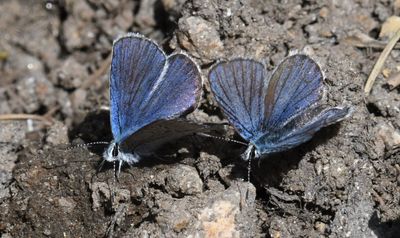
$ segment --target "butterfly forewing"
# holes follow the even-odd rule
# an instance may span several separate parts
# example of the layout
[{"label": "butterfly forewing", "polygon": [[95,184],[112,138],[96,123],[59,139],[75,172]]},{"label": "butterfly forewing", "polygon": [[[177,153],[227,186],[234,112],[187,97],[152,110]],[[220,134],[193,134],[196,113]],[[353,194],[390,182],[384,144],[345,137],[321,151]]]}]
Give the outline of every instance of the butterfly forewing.
[{"label": "butterfly forewing", "polygon": [[189,112],[194,108],[197,103],[199,97],[201,86],[201,79],[199,70],[193,61],[185,55],[179,54],[167,58],[161,49],[153,42],[139,35],[133,34],[119,39],[114,43],[111,69],[110,86],[111,114],[111,123],[114,140],[119,143],[143,127],[152,123],[158,120],[173,118]]},{"label": "butterfly forewing", "polygon": [[209,76],[210,84],[216,100],[225,115],[229,121],[238,131],[241,136],[247,140],[251,140],[252,138],[256,137],[260,127],[262,127],[263,119],[260,115],[264,115],[264,101],[267,82],[265,80],[267,77],[264,65],[253,60],[241,59],[237,59],[227,62],[221,62],[215,65],[210,71]]},{"label": "butterfly forewing", "polygon": [[270,79],[265,99],[265,112],[264,117],[266,130],[280,128],[294,116],[319,101],[322,95],[321,92],[323,84],[323,76],[318,64],[306,55],[297,54],[288,57],[282,62],[281,62],[273,73]]}]

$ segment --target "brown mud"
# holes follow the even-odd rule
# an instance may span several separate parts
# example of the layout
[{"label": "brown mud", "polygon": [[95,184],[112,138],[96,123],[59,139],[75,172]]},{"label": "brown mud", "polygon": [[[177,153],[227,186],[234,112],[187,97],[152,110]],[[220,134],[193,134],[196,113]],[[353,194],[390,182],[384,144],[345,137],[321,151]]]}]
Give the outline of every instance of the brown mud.
[{"label": "brown mud", "polygon": [[[342,1],[180,0],[118,1],[114,0],[52,1],[0,1],[0,114],[18,114],[41,115],[40,120],[0,120],[0,235],[4,237],[400,237],[400,102],[399,89],[390,90],[386,82],[388,75],[400,71],[400,47],[392,51],[369,96],[364,95],[363,86],[374,64],[388,39],[378,35],[387,17],[400,14],[400,1]],[[66,150],[60,145],[112,140],[108,111],[102,109],[108,106],[108,75],[112,42],[117,36],[132,31],[141,33],[155,40],[169,53],[183,49],[200,64],[205,78],[211,65],[219,59],[247,57],[263,60],[270,71],[292,50],[306,52],[319,62],[325,74],[328,91],[325,103],[332,105],[352,105],[355,111],[349,119],[319,131],[311,141],[292,150],[268,158],[252,165],[252,183],[246,183],[247,165],[239,159],[244,146],[203,138],[191,138],[168,144],[159,157],[144,161],[133,167],[125,167],[118,180],[114,180],[112,165],[107,165],[98,173],[104,147],[98,146],[87,149]],[[189,118],[206,122],[223,122],[205,79],[202,104]]]}]

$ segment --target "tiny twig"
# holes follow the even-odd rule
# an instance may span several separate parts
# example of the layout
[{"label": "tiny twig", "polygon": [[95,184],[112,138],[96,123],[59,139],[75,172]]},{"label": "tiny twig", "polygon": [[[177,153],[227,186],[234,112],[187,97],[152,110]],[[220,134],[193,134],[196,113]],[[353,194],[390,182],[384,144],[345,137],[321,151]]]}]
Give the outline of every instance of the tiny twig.
[{"label": "tiny twig", "polygon": [[60,106],[56,106],[54,107],[44,114],[43,117],[48,118],[48,119],[52,117],[52,116],[56,111],[60,109]]},{"label": "tiny twig", "polygon": [[385,203],[380,195],[373,189],[372,190],[372,194],[378,202],[381,207],[385,206]]},{"label": "tiny twig", "polygon": [[381,71],[382,68],[388,56],[398,40],[400,39],[400,30],[398,30],[392,38],[391,38],[379,57],[377,61],[374,66],[373,70],[371,72],[365,85],[364,92],[367,94],[369,94],[371,90],[376,78]]},{"label": "tiny twig", "polygon": [[28,119],[40,121],[44,123],[45,125],[50,126],[52,123],[51,119],[47,118],[48,117],[38,115],[30,114],[2,114],[4,115],[0,115],[0,120],[30,120]]},{"label": "tiny twig", "polygon": [[[360,48],[365,48],[369,49],[373,48],[378,49],[383,49],[387,46],[387,42],[376,40],[368,35],[364,33],[357,31],[355,32],[354,32],[348,37],[344,39],[344,42],[353,46]],[[400,43],[396,43],[398,44],[395,44],[394,49],[400,49]]]}]

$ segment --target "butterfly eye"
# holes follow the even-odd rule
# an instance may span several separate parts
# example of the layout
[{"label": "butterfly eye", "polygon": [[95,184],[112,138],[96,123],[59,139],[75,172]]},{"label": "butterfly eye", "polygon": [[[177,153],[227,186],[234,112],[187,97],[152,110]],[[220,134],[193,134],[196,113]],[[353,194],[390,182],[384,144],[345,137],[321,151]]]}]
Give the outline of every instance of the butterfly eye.
[{"label": "butterfly eye", "polygon": [[117,157],[118,155],[119,145],[116,143],[114,147],[113,146],[112,155],[113,157]]}]

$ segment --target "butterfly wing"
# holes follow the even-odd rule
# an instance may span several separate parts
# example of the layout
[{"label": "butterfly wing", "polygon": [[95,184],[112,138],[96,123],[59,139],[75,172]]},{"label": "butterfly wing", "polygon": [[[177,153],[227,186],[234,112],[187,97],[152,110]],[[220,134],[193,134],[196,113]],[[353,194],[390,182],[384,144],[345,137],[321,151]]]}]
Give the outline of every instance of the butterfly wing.
[{"label": "butterfly wing", "polygon": [[152,41],[137,34],[130,34],[115,41],[113,48],[111,69],[110,84],[111,123],[114,140],[119,143],[143,127],[161,119],[168,119],[177,117],[193,110],[197,104],[200,96],[201,84],[201,78],[199,70],[195,63],[187,56],[183,54],[175,54],[167,57],[161,49]]},{"label": "butterfly wing", "polygon": [[122,151],[133,151],[141,155],[147,155],[152,153],[160,146],[166,143],[180,138],[186,136],[192,135],[196,133],[219,133],[223,132],[225,127],[221,124],[201,124],[193,122],[180,118],[168,120],[159,120],[148,125],[142,128],[122,142],[120,146]]},{"label": "butterfly wing", "polygon": [[282,128],[270,132],[261,137],[255,144],[260,154],[268,154],[287,150],[297,146],[311,139],[314,134],[322,128],[342,120],[351,114],[351,108],[347,107],[336,107],[330,108],[314,107],[305,111],[294,118]]},{"label": "butterfly wing", "polygon": [[263,120],[262,115],[264,115],[264,103],[267,81],[264,80],[267,78],[267,73],[263,64],[253,60],[243,59],[236,59],[231,61],[218,63],[210,70],[209,77],[210,84],[215,98],[228,120],[236,129],[243,138],[249,141],[256,137],[262,126]]},{"label": "butterfly wing", "polygon": [[296,54],[288,57],[281,62],[273,73],[270,79],[265,99],[264,124],[265,132],[284,126],[291,118],[310,107],[321,99],[323,83],[323,75],[317,63],[308,56],[300,54]]}]

